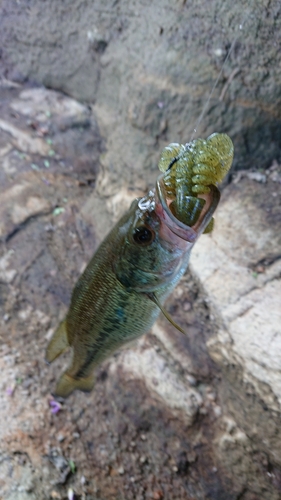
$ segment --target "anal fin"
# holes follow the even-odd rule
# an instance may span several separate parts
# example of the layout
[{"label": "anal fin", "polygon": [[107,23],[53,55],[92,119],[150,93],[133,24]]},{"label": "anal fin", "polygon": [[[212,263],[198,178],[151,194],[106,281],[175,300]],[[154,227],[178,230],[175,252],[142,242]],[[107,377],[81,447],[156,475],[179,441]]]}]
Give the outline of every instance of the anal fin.
[{"label": "anal fin", "polygon": [[64,319],[59,325],[52,337],[47,347],[46,351],[46,355],[45,357],[47,362],[51,363],[53,361],[65,351],[66,351],[69,345],[66,328],[66,322]]}]

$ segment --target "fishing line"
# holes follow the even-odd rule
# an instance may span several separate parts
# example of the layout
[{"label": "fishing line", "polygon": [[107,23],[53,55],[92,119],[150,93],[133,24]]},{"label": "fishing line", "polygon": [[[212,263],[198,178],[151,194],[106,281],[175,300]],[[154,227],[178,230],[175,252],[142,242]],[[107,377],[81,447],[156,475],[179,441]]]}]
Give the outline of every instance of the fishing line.
[{"label": "fishing line", "polygon": [[[193,140],[198,128],[200,125],[209,105],[210,101],[220,79],[225,66],[234,48],[237,41],[241,34],[242,33],[238,33],[232,43],[229,49],[221,68],[219,73],[213,86],[207,100],[197,121],[191,137],[191,141],[194,141]],[[239,26],[239,27],[240,32],[243,28],[243,26],[250,14],[248,13],[244,18],[242,22]]]}]

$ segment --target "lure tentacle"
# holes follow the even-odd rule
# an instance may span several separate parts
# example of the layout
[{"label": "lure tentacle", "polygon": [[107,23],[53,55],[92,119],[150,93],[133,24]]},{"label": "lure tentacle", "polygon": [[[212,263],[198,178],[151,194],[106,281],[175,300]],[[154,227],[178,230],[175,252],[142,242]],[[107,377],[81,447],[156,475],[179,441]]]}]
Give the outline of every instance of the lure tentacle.
[{"label": "lure tentacle", "polygon": [[[205,140],[201,139],[196,139],[184,146],[176,143],[172,143],[163,150],[159,162],[159,168],[164,173],[164,181],[167,198],[171,198],[170,208],[173,214],[182,222],[191,227],[197,222],[205,202],[199,196],[210,193],[210,186],[221,182],[230,168],[233,157],[233,144],[230,138],[225,134],[214,133]],[[209,224],[208,229],[212,230],[212,225]]]}]

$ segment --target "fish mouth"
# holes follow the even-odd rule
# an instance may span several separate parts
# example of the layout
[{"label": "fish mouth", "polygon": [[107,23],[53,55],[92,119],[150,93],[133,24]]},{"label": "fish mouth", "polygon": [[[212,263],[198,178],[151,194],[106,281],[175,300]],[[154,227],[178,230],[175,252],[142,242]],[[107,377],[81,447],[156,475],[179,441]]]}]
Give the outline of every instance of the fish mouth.
[{"label": "fish mouth", "polygon": [[168,198],[163,178],[165,174],[161,174],[157,179],[156,184],[156,206],[157,214],[162,222],[177,236],[186,241],[194,243],[203,232],[211,220],[220,200],[220,190],[214,185],[207,186],[210,188],[210,192],[199,197],[205,199],[205,202],[198,219],[194,225],[190,227],[182,222],[174,215],[169,207],[173,200]]}]

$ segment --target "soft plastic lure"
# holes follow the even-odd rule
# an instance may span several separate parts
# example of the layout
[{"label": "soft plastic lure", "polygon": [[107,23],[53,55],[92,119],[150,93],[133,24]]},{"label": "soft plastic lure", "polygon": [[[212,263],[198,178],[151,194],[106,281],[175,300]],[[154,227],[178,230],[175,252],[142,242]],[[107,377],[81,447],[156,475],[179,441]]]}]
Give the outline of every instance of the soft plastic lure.
[{"label": "soft plastic lure", "polygon": [[[195,224],[205,203],[204,197],[200,196],[210,192],[210,185],[215,185],[223,180],[232,163],[234,150],[232,140],[225,134],[214,133],[206,139],[197,139],[185,145],[174,143],[168,145],[162,152],[158,166],[161,171],[165,173],[163,178],[167,196],[173,200],[169,206],[171,210],[179,220],[187,225],[192,226]],[[212,220],[204,232],[209,232],[212,228],[213,222]]]}]

